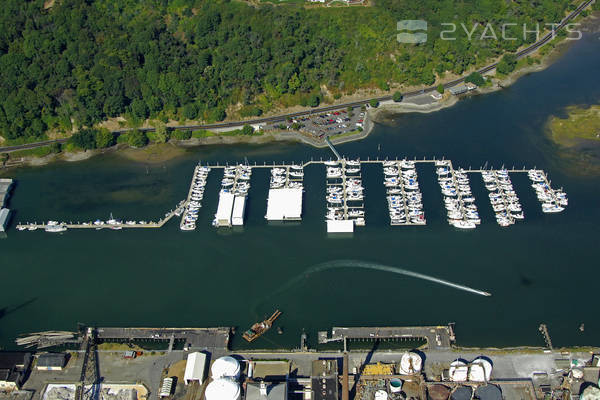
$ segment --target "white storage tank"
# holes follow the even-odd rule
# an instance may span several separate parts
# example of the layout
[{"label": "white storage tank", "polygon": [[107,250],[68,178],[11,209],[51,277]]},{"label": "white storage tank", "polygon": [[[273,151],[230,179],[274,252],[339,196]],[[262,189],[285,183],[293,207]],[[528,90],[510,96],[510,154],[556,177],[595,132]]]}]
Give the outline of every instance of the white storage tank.
[{"label": "white storage tank", "polygon": [[403,354],[400,363],[400,370],[399,372],[403,375],[411,375],[420,373],[422,366],[422,359],[417,353],[411,352],[407,352]]},{"label": "white storage tank", "polygon": [[450,364],[449,372],[450,380],[456,382],[463,382],[467,380],[468,376],[468,371],[469,369],[464,361],[456,360]]},{"label": "white storage tank", "polygon": [[239,377],[240,373],[240,363],[234,358],[230,356],[225,356],[216,360],[213,364],[211,368],[211,375],[213,379],[217,379],[225,377],[235,379]]},{"label": "white storage tank", "polygon": [[240,393],[241,393],[239,384],[232,380],[224,378],[220,378],[213,381],[207,386],[205,392],[205,396],[206,400],[238,400],[241,398]]},{"label": "white storage tank", "polygon": [[483,369],[485,378],[485,381],[490,381],[493,367],[490,361],[484,358],[479,357],[472,361],[472,369],[474,365],[479,365]]}]

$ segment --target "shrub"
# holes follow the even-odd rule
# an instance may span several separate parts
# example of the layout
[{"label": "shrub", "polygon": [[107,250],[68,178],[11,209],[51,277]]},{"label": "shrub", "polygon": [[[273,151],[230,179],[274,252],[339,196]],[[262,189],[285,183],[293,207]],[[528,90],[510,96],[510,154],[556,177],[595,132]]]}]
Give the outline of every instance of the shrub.
[{"label": "shrub", "polygon": [[143,147],[148,144],[148,139],[147,135],[143,132],[136,129],[128,133],[128,143],[131,147],[140,148],[138,147]]},{"label": "shrub", "polygon": [[379,101],[375,99],[371,99],[369,103],[371,107],[376,108],[378,107],[379,103]]},{"label": "shrub", "polygon": [[403,100],[403,96],[401,92],[397,91],[393,94],[393,101],[396,102],[401,102]]},{"label": "shrub", "polygon": [[187,140],[191,138],[192,136],[192,132],[188,130],[174,130],[171,136],[177,140]]}]

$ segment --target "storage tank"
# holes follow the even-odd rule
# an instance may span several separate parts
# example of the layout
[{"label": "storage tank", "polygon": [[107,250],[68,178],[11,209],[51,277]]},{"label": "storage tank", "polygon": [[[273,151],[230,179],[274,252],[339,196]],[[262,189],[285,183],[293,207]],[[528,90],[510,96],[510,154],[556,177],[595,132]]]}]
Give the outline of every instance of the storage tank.
[{"label": "storage tank", "polygon": [[386,400],[388,399],[388,395],[386,391],[382,390],[379,390],[375,392],[375,400]]},{"label": "storage tank", "polygon": [[400,363],[399,372],[403,375],[409,375],[416,374],[420,373],[422,366],[422,359],[417,353],[411,352],[407,352],[403,354]]},{"label": "storage tank", "polygon": [[205,392],[205,396],[206,400],[239,400],[241,396],[240,395],[240,386],[233,380],[224,378],[220,378],[213,381],[207,386]]},{"label": "storage tank", "polygon": [[493,368],[492,363],[488,360],[484,358],[479,357],[474,360],[473,360],[472,364],[475,365],[475,364],[479,365],[483,368],[485,375],[485,381],[490,381]]},{"label": "storage tank", "polygon": [[213,364],[211,368],[211,375],[213,379],[217,379],[225,377],[232,378],[238,378],[240,374],[240,363],[234,358],[230,356],[225,356],[216,360]]},{"label": "storage tank", "polygon": [[390,381],[390,391],[393,393],[397,393],[402,391],[402,382],[400,379],[396,378],[392,378]]},{"label": "storage tank", "polygon": [[429,400],[447,400],[449,397],[450,393],[450,389],[444,385],[440,384],[437,384],[430,386],[427,391]]},{"label": "storage tank", "polygon": [[458,386],[452,393],[450,397],[451,400],[471,400],[473,395],[473,391],[471,387],[467,386]]},{"label": "storage tank", "polygon": [[489,384],[482,386],[478,387],[475,391],[475,398],[482,400],[502,400],[502,394],[500,388],[495,385]]},{"label": "storage tank", "polygon": [[463,382],[467,380],[468,376],[468,368],[466,365],[466,363],[460,360],[456,360],[450,364],[449,373],[450,380],[456,382]]},{"label": "storage tank", "polygon": [[482,365],[477,363],[474,363],[470,365],[468,376],[468,380],[474,382],[485,382],[486,380],[486,376],[485,371]]}]

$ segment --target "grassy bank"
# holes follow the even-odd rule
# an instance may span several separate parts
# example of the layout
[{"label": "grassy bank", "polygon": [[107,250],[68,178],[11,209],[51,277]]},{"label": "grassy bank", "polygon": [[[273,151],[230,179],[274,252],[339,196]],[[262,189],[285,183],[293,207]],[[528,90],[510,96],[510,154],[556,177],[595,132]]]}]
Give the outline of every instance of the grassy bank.
[{"label": "grassy bank", "polygon": [[549,120],[548,125],[550,136],[553,142],[564,147],[576,147],[581,141],[581,139],[595,141],[600,144],[600,105],[595,105],[588,108],[573,106],[566,108],[567,117],[563,118],[556,116],[552,116]]}]

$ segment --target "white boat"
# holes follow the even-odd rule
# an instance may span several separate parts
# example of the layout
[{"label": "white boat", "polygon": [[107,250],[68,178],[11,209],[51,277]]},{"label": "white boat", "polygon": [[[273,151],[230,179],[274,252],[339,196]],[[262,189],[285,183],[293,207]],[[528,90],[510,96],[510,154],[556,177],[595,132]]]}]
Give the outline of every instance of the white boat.
[{"label": "white boat", "polygon": [[475,229],[477,224],[472,221],[466,220],[455,220],[457,221],[453,221],[452,225],[457,228],[462,229]]},{"label": "white boat", "polygon": [[44,229],[47,232],[57,233],[58,232],[63,232],[67,230],[67,227],[63,224],[56,221],[48,221],[48,222]]}]

